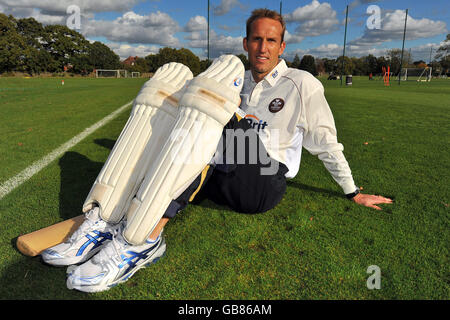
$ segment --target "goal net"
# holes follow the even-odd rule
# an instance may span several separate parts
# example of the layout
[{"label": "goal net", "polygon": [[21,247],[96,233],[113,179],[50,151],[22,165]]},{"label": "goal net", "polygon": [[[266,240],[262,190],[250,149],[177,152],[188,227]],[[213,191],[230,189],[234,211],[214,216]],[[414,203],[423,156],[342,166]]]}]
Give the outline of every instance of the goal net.
[{"label": "goal net", "polygon": [[400,80],[405,81],[416,81],[420,82],[431,81],[432,75],[432,69],[431,67],[428,67],[424,68],[402,68],[400,74],[399,73]]},{"label": "goal net", "polygon": [[96,78],[126,78],[128,75],[127,70],[122,70],[118,69],[116,70],[96,69],[95,74],[96,72]]}]

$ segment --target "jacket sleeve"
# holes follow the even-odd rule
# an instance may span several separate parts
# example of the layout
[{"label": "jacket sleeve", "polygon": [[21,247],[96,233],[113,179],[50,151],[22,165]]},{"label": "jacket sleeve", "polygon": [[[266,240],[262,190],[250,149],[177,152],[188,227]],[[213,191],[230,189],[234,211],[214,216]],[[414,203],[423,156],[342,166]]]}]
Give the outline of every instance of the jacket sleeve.
[{"label": "jacket sleeve", "polygon": [[349,165],[343,153],[344,148],[342,144],[337,142],[337,133],[333,116],[324,94],[323,86],[319,86],[307,95],[303,102],[302,126],[304,131],[303,147],[309,151],[313,155],[317,155],[333,178],[342,188],[345,194],[352,193],[357,189],[353,179]]}]

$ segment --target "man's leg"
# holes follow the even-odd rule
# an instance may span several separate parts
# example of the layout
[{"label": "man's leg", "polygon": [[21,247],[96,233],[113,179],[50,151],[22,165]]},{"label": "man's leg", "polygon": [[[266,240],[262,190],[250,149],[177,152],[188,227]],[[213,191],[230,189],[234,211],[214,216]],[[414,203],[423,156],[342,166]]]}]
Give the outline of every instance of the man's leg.
[{"label": "man's leg", "polygon": [[87,212],[94,206],[100,207],[100,215],[102,219],[112,223],[118,223],[122,218],[125,212],[150,166],[156,159],[159,153],[172,131],[179,110],[178,101],[185,85],[193,76],[189,68],[179,63],[169,63],[159,68],[151,79],[145,83],[135,100],[132,112],[127,123],[116,142],[110,154],[91,189],[83,206],[83,212]]},{"label": "man's leg", "polygon": [[[220,163],[212,163],[208,165],[189,187],[176,199],[172,201],[163,217],[150,235],[149,239],[157,239],[164,227],[176,214],[184,209],[189,203],[194,201],[196,196],[210,199],[218,204],[227,206],[234,211],[246,213],[261,213],[273,208],[281,201],[286,189],[286,182],[285,175],[288,170],[285,165],[270,158],[254,130],[246,121],[236,114],[228,123],[223,130],[221,143],[214,159],[221,159]],[[246,144],[242,144],[237,136],[242,134],[248,139]],[[227,154],[232,155],[232,159],[227,159]],[[228,152],[228,148],[233,148],[234,152]],[[270,167],[276,170],[266,170]],[[263,174],[271,171],[272,174]],[[251,158],[250,153],[255,154]]]},{"label": "man's leg", "polygon": [[[127,279],[140,268],[156,261],[165,253],[165,242],[161,233],[165,225],[203,190],[213,200],[223,205],[227,205],[235,211],[250,213],[264,212],[276,206],[281,199],[286,189],[286,183],[285,176],[287,169],[283,163],[277,163],[277,171],[270,175],[261,174],[268,166],[273,167],[275,160],[264,157],[265,147],[260,146],[263,150],[257,154],[256,162],[250,161],[239,163],[226,158],[226,146],[224,152],[225,163],[212,163],[205,168],[177,199],[171,201],[164,215],[155,226],[144,244],[135,246],[127,243],[122,237],[122,232],[119,233],[116,242],[111,243],[96,256],[78,268],[68,268],[69,277],[67,283],[68,287],[88,292],[103,291]],[[247,137],[252,137],[255,132],[243,122],[239,122],[235,116],[224,129],[222,135],[227,146],[238,147],[232,134],[228,134],[227,130],[240,132],[244,129],[249,130]],[[256,151],[245,144],[244,149],[239,151],[235,149],[236,161],[238,152],[243,152],[245,159],[250,160],[250,154]],[[113,269],[116,273],[111,281],[102,281],[103,274],[111,275]],[[230,144],[226,143],[225,135],[233,137]],[[122,261],[117,269],[115,261]],[[120,257],[116,256],[119,251]]]},{"label": "man's leg", "polygon": [[178,100],[185,83],[193,77],[190,69],[179,63],[170,63],[159,68],[152,78],[145,83],[135,100],[132,112],[125,126],[115,144],[109,156],[92,187],[83,207],[85,214],[85,220],[75,233],[66,241],[44,251],[41,256],[45,262],[54,265],[66,265],[79,263],[87,260],[95,254],[116,235],[119,227],[117,223],[121,220],[128,205],[138,188],[150,164],[154,162],[162,146],[169,136],[178,112]]},{"label": "man's leg", "polygon": [[155,227],[151,234],[150,233],[149,239],[154,241],[154,240],[158,238],[165,226],[170,220],[171,219],[167,218],[163,217],[158,223]]},{"label": "man's leg", "polygon": [[151,167],[131,204],[127,213],[127,222],[123,237],[131,244],[139,244],[146,240],[173,200],[177,198],[195,180],[212,158],[222,135],[223,128],[231,118],[237,109],[240,102],[239,94],[241,89],[245,70],[243,64],[237,56],[228,55],[217,58],[207,70],[192,80],[180,100],[180,110],[177,121],[174,127],[173,133],[165,145],[158,158]]},{"label": "man's leg", "polygon": [[222,56],[214,61],[208,69],[190,82],[179,103],[180,109],[172,134],[165,144],[156,160],[151,164],[139,189],[128,210],[123,225],[124,229],[94,257],[78,267],[68,268],[67,286],[81,291],[91,292],[102,291],[127,280],[139,269],[159,259],[165,252],[164,238],[159,236],[155,239],[150,238],[154,231],[155,236],[167,221],[161,219],[174,200],[186,194],[186,189],[198,180],[202,181],[202,172],[212,159],[222,134],[223,128],[232,117],[240,102],[239,92],[242,88],[244,68],[240,59],[234,56]]},{"label": "man's leg", "polygon": [[270,157],[256,132],[245,119],[236,114],[227,125],[224,131],[226,139],[222,161],[216,165],[207,183],[201,192],[200,197],[205,197],[218,204],[227,206],[236,212],[249,213],[261,213],[270,210],[280,202],[286,190],[286,180],[285,175],[288,171],[287,167],[282,163]]}]

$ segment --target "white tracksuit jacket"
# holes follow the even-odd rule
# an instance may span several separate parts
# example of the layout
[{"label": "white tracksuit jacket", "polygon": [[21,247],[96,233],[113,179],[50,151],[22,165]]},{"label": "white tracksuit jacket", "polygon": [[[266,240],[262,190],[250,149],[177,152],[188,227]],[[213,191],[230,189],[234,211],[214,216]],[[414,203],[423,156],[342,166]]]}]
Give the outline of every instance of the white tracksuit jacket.
[{"label": "white tracksuit jacket", "polygon": [[348,163],[343,154],[343,145],[337,142],[337,134],[333,116],[325,97],[323,84],[309,73],[298,69],[288,68],[284,60],[280,60],[277,66],[259,83],[255,82],[250,71],[246,71],[243,89],[241,93],[242,102],[240,108],[246,113],[245,118],[258,133],[270,156],[274,159],[285,164],[289,168],[286,178],[293,178],[298,173],[300,165],[302,146],[321,160],[334,179],[342,188],[345,194],[354,192],[356,188]]}]

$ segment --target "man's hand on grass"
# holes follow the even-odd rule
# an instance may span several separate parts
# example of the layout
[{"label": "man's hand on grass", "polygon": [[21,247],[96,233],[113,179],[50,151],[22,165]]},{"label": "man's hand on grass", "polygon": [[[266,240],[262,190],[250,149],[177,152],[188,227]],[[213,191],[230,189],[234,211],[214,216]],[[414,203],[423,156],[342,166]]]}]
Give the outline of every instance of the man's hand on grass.
[{"label": "man's hand on grass", "polygon": [[383,204],[387,203],[388,204],[393,203],[392,199],[381,196],[376,195],[364,194],[360,193],[351,199],[355,202],[355,203],[379,210],[383,210],[376,204]]}]

